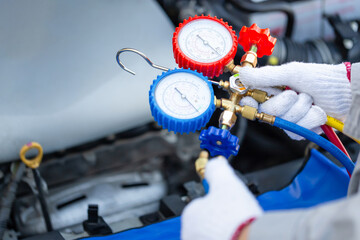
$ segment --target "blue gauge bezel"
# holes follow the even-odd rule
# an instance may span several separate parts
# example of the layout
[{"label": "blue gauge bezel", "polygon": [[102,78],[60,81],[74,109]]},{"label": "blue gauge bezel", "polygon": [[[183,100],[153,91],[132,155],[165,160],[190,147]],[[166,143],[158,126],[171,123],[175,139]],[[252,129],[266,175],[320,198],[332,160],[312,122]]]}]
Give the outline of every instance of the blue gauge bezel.
[{"label": "blue gauge bezel", "polygon": [[[149,102],[152,115],[157,123],[165,129],[167,129],[176,133],[185,133],[194,132],[197,130],[199,130],[207,124],[211,117],[215,109],[214,98],[214,94],[212,86],[208,79],[200,73],[189,69],[182,69],[184,68],[176,69],[165,71],[155,79],[152,84],[149,91]],[[161,109],[156,101],[155,96],[155,91],[157,86],[160,81],[169,75],[178,73],[183,72],[193,74],[200,78],[207,83],[211,94],[211,101],[207,109],[200,115],[194,118],[188,119],[181,119],[173,117],[167,114]]]}]

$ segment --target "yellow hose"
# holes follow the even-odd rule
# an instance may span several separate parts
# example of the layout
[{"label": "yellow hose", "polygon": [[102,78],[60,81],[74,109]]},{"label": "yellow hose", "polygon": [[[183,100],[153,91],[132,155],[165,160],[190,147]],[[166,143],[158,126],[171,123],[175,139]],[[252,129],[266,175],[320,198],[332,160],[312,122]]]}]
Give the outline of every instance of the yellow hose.
[{"label": "yellow hose", "polygon": [[334,128],[339,131],[342,132],[343,132],[344,125],[345,124],[341,122],[341,121],[329,116],[327,116],[327,120],[326,125],[327,125]]},{"label": "yellow hose", "polygon": [[[327,120],[326,125],[330,126],[330,127],[334,128],[339,131],[343,133],[344,123],[339,120],[334,118],[330,116],[327,116]],[[354,138],[344,133],[344,134],[352,139],[356,142],[360,144],[360,140]]]}]

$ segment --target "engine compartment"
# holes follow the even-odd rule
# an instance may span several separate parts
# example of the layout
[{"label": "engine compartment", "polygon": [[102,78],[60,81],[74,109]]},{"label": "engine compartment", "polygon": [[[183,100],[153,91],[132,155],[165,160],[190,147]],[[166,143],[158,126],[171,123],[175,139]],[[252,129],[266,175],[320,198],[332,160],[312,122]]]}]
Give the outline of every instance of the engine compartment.
[{"label": "engine compartment", "polygon": [[[187,134],[175,134],[162,128],[154,122],[149,110],[148,93],[152,78],[161,72],[141,64],[138,57],[128,54],[125,62],[136,69],[137,75],[132,76],[120,70],[115,61],[115,51],[124,46],[131,46],[143,50],[160,64],[172,68],[176,66],[171,49],[171,37],[176,26],[183,19],[196,14],[208,14],[222,16],[237,29],[250,22],[269,17],[268,13],[242,12],[228,1],[138,1],[117,2],[110,1],[64,2],[45,3],[35,0],[31,4],[18,1],[3,3],[0,9],[0,27],[8,33],[0,59],[0,77],[4,87],[0,89],[2,120],[0,166],[0,191],[4,193],[12,178],[20,147],[30,141],[41,142],[45,152],[42,164],[39,168],[51,220],[55,231],[47,233],[40,206],[36,198],[37,192],[33,174],[28,168],[18,186],[9,221],[5,227],[4,239],[76,239],[91,236],[84,228],[83,222],[88,219],[89,205],[98,205],[98,213],[113,233],[154,224],[180,216],[182,209],[192,200],[206,194],[195,172],[194,162],[200,151],[199,132]],[[239,176],[256,196],[285,188],[304,168],[310,156],[311,149],[320,149],[317,145],[307,141],[293,141],[281,130],[262,123],[240,118],[231,132],[239,138],[240,152],[229,160]],[[281,38],[274,52],[279,64],[292,61],[335,63],[350,59],[356,61],[360,58],[355,47],[346,49],[335,24],[342,26],[349,23],[342,19],[352,19],[351,24],[359,22],[360,10],[357,6],[353,12],[341,14],[341,21],[334,17],[334,32],[328,24],[326,35],[301,38]],[[359,152],[360,146],[344,135],[338,134],[354,160]],[[319,1],[290,1],[294,8],[300,8],[302,3],[317,6]],[[216,110],[208,124],[217,126],[220,112]],[[307,48],[317,49],[315,55],[298,53]],[[279,37],[285,36],[286,23],[279,27]],[[324,150],[319,151],[336,164],[341,165]],[[271,57],[261,60],[260,65],[272,64]],[[21,12],[19,20],[11,17],[17,8]],[[215,96],[221,97],[224,93],[214,87]],[[293,32],[301,31],[295,25]],[[241,58],[240,52],[234,59]],[[324,54],[331,50],[331,56]]]}]

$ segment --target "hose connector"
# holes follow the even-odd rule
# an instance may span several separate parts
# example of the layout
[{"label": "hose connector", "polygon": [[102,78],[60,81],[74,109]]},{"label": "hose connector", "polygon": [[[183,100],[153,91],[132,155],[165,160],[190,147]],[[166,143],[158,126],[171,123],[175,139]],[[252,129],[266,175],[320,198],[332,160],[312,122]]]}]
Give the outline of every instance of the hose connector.
[{"label": "hose connector", "polygon": [[206,151],[204,150],[202,151],[201,151],[198,158],[195,162],[195,166],[197,174],[198,174],[201,179],[204,179],[205,175],[205,168],[208,161],[209,155],[210,154]]},{"label": "hose connector", "polygon": [[272,125],[274,124],[275,120],[275,116],[263,113],[257,113],[256,116],[256,118],[260,121],[268,123]]},{"label": "hose connector", "polygon": [[267,94],[267,92],[257,89],[252,89],[247,92],[247,96],[249,96],[256,100],[257,102],[262,103],[270,99],[271,95],[270,98]]},{"label": "hose connector", "polygon": [[258,113],[256,108],[245,105],[245,107],[244,105],[239,113],[243,116],[241,117],[243,117],[249,120],[253,120],[252,121],[256,119],[256,116]]}]

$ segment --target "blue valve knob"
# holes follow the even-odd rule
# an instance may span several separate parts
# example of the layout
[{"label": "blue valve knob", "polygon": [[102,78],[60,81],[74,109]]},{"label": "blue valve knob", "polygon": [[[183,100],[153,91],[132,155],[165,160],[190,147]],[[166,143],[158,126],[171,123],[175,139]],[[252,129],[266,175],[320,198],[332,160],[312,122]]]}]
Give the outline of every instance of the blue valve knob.
[{"label": "blue valve knob", "polygon": [[151,112],[154,118],[163,128],[176,133],[185,133],[194,132],[205,126],[210,119],[215,109],[214,99],[214,95],[211,83],[200,73],[187,69],[176,69],[170,70],[157,77],[157,78],[150,87],[149,96],[149,101]]},{"label": "blue valve knob", "polygon": [[200,147],[209,151],[211,156],[221,155],[227,158],[231,155],[236,156],[238,152],[240,147],[238,143],[239,143],[239,139],[235,136],[231,134],[229,130],[221,129],[212,126],[207,129],[201,131],[199,138],[201,141]]}]

